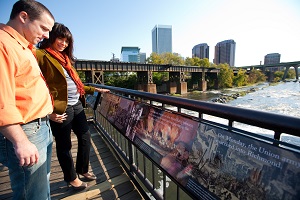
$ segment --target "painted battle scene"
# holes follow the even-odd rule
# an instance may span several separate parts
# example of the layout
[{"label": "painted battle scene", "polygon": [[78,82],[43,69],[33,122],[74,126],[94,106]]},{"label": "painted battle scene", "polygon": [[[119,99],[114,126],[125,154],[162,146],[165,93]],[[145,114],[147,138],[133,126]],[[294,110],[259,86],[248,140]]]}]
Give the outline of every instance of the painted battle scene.
[{"label": "painted battle scene", "polygon": [[300,195],[300,183],[299,156],[292,152],[255,140],[204,124],[200,124],[197,136],[194,141],[192,147],[192,151],[188,160],[192,167],[190,174],[203,186],[222,199],[298,199]]},{"label": "painted battle scene", "polygon": [[202,196],[204,191],[209,199],[245,199],[249,200],[253,199],[285,199],[294,200],[299,199],[300,193],[300,157],[298,153],[243,135],[225,130],[220,128],[196,121],[173,112],[164,110],[147,104],[131,101],[118,97],[110,98],[100,103],[108,120],[112,122],[121,132],[137,146],[151,157],[167,171],[169,175],[173,177],[180,183],[198,196]]}]

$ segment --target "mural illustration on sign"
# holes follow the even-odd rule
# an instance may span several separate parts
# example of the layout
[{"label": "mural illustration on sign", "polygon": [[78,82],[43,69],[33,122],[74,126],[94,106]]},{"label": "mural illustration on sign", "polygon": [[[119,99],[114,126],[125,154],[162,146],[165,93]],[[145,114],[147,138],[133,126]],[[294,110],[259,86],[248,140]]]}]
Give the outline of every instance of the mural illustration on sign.
[{"label": "mural illustration on sign", "polygon": [[233,132],[217,126],[215,126],[189,118],[178,113],[153,106],[148,104],[130,100],[112,94],[106,93],[104,95],[99,108],[99,112],[136,146],[148,155],[165,170],[171,176],[196,196],[202,199],[296,199],[300,196],[300,158],[299,153],[288,149],[277,146],[271,142],[259,140],[251,137],[244,132],[243,133]]}]

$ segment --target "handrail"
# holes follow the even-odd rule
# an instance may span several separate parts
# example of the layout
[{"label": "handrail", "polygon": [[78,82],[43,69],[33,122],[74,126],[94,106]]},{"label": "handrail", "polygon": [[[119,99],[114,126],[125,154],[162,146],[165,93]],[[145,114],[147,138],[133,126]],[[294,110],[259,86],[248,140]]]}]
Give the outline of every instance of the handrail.
[{"label": "handrail", "polygon": [[[168,146],[163,143],[157,143],[157,138],[162,137],[157,135],[160,131],[143,132],[145,125],[137,126],[137,121],[130,123],[126,122],[128,126],[123,126],[115,123],[116,118],[122,119],[123,116],[135,119],[137,108],[133,114],[125,108],[119,109],[120,114],[109,115],[111,119],[102,112],[101,108],[108,112],[109,104],[102,103],[98,106],[101,94],[98,94],[94,103],[94,119],[97,127],[113,148],[126,171],[144,195],[146,190],[156,199],[217,199],[221,197],[211,189],[206,188],[210,181],[214,182],[218,178],[223,181],[225,180],[241,186],[247,180],[249,188],[254,187],[260,192],[253,195],[254,199],[263,195],[267,198],[281,198],[280,194],[271,193],[266,190],[266,184],[281,180],[279,177],[271,177],[281,168],[281,176],[285,172],[296,174],[300,173],[300,147],[281,141],[279,136],[283,133],[298,137],[300,132],[300,118],[278,114],[234,107],[222,104],[199,101],[115,87],[96,84],[87,84],[95,87],[109,89],[113,93],[104,100],[111,102],[112,110],[118,110],[121,104],[115,103],[114,98],[122,98],[125,106],[130,102],[148,109],[152,108],[152,116],[144,115],[144,119],[157,119],[157,124],[170,123],[165,121],[169,116],[178,118],[189,125],[177,132],[182,138]],[[273,131],[274,140],[259,134],[233,127],[234,122],[239,122]],[[295,188],[299,183],[299,179],[283,183],[282,189],[294,197],[300,194],[299,187]],[[180,142],[187,142],[188,158],[184,163],[180,160],[171,160],[182,153]],[[223,125],[204,118],[203,113],[228,120],[228,124]],[[196,117],[183,113],[183,108],[198,113]],[[178,162],[182,163],[175,173],[169,167]],[[229,171],[223,174],[219,172],[220,165],[227,165],[224,169]],[[167,179],[176,185],[176,189],[167,187]],[[132,137],[126,133],[131,133],[134,127],[140,131],[133,133],[139,135]],[[163,174],[159,181],[155,177],[159,169]],[[234,171],[231,175],[232,167],[240,167],[238,175]],[[177,107],[177,113],[165,106]],[[198,155],[197,162],[193,157],[197,151],[201,151]],[[167,111],[172,114],[164,115],[158,110]],[[260,183],[262,174],[266,174],[263,182]],[[237,197],[246,190],[234,193]],[[181,182],[181,177],[185,177],[185,183]],[[220,188],[220,182],[215,182],[216,186]],[[223,189],[233,192],[232,188],[227,188]],[[208,168],[212,173],[206,174]],[[157,187],[159,183],[162,193]],[[184,129],[192,126],[190,130]],[[288,180],[293,175],[289,174]],[[131,130],[127,132],[129,126]],[[172,131],[167,131],[169,135]],[[151,161],[151,165],[146,164]],[[191,135],[190,139],[187,135]]]}]

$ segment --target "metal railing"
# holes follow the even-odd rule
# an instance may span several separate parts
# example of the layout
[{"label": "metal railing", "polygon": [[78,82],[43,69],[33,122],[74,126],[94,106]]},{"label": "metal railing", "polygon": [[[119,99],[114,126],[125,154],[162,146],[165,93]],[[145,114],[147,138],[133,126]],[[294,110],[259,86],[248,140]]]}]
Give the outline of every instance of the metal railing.
[{"label": "metal railing", "polygon": [[[173,112],[176,114],[193,119],[211,126],[220,128],[229,132],[245,135],[254,139],[264,141],[274,146],[290,149],[296,152],[300,152],[300,147],[282,141],[281,136],[286,134],[291,136],[300,137],[300,118],[265,112],[247,109],[239,108],[221,104],[185,99],[181,98],[126,89],[96,84],[87,84],[96,87],[110,89],[112,94],[136,101],[141,102]],[[145,196],[145,198],[166,199],[197,199],[199,198],[184,187],[150,156],[138,147],[130,140],[125,136],[108,120],[98,111],[99,105],[97,101],[94,107],[94,120],[97,126],[100,131],[111,145],[118,156],[125,169]],[[248,130],[244,130],[239,126],[242,124],[255,127],[259,127],[271,134],[272,138],[266,137],[265,135],[254,133]],[[101,105],[101,99],[98,95],[99,102]]]}]

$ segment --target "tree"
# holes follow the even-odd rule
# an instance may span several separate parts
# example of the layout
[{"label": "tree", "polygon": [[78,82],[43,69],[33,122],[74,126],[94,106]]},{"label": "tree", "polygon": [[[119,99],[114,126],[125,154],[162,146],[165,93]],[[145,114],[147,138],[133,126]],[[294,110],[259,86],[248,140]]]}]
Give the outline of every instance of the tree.
[{"label": "tree", "polygon": [[294,69],[289,69],[287,75],[287,77],[285,78],[292,79],[296,77],[296,73]]},{"label": "tree", "polygon": [[163,61],[162,57],[158,54],[156,53],[151,53],[150,58],[149,56],[146,60],[146,63],[157,64],[165,64]]},{"label": "tree", "polygon": [[195,66],[206,67],[210,67],[211,64],[210,63],[208,58],[201,59],[197,57],[189,58],[188,56],[185,60],[185,65],[188,66]]},{"label": "tree", "polygon": [[179,65],[184,65],[184,61],[182,57],[178,54],[173,54],[169,52],[167,52],[165,53],[159,54],[155,53],[151,53],[150,57],[147,58],[147,63],[156,64],[163,64],[168,65],[166,64],[172,65],[176,65],[181,66]]},{"label": "tree", "polygon": [[218,75],[219,87],[220,88],[231,88],[233,84],[233,75],[234,77],[233,71],[227,63],[223,64],[219,64],[218,67],[219,69],[220,67],[220,71]]},{"label": "tree", "polygon": [[263,74],[261,70],[252,69],[249,73],[247,82],[249,83],[247,84],[252,84],[260,82],[265,82],[267,78],[264,73]]},{"label": "tree", "polygon": [[196,66],[194,63],[194,58],[189,58],[188,56],[185,60],[185,65],[188,66]]},{"label": "tree", "polygon": [[244,69],[239,69],[237,75],[233,77],[233,84],[238,87],[247,85],[248,75],[247,77],[246,70]]}]

